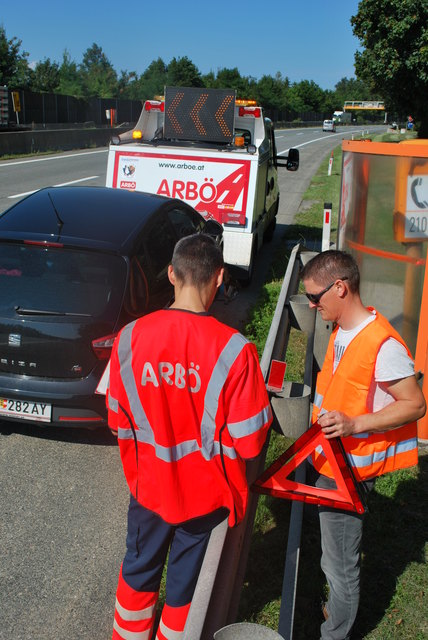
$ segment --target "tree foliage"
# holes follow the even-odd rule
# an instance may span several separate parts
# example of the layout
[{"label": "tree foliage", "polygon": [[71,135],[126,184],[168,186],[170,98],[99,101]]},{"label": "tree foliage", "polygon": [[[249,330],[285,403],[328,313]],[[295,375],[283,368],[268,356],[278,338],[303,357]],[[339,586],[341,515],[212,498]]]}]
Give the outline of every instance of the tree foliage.
[{"label": "tree foliage", "polygon": [[122,70],[118,74],[102,48],[94,42],[85,52],[80,63],[72,60],[68,50],[64,51],[62,61],[58,63],[47,58],[42,62],[37,63],[33,71],[28,64],[28,53],[21,51],[21,41],[14,38],[8,40],[4,28],[0,26],[0,82],[14,89],[27,88],[37,92],[48,92],[88,99],[95,97],[145,100],[163,94],[165,86],[182,86],[235,89],[238,98],[256,99],[265,109],[286,112],[287,118],[296,119],[303,112],[316,112],[330,118],[335,109],[341,109],[344,100],[363,99],[370,96],[368,86],[361,80],[343,78],[333,91],[323,89],[310,79],[294,83],[279,71],[273,76],[266,74],[259,79],[249,76],[242,76],[237,67],[221,68],[203,75],[188,57],[174,57],[168,64],[160,57],[152,61],[141,75],[132,70]]},{"label": "tree foliage", "polygon": [[80,68],[84,97],[98,97],[105,98],[117,96],[118,86],[118,82],[117,75],[111,63],[100,46],[93,42],[93,45],[85,51]]},{"label": "tree foliage", "polygon": [[48,92],[53,93],[58,90],[60,82],[59,63],[51,62],[49,58],[48,58],[36,65],[31,78],[31,90],[37,92]]},{"label": "tree foliage", "polygon": [[76,97],[83,97],[83,89],[80,74],[77,63],[72,60],[68,51],[66,49],[63,53],[63,58],[62,63],[59,68],[59,83],[57,91],[59,94],[68,95]]},{"label": "tree foliage", "polygon": [[358,12],[351,20],[354,33],[359,39],[364,50],[355,53],[355,65],[357,76],[371,89],[377,92],[385,100],[387,110],[402,118],[411,115],[419,125],[419,137],[428,137],[428,111],[427,107],[428,85],[428,0],[365,0],[359,3]]},{"label": "tree foliage", "polygon": [[5,85],[16,88],[27,88],[29,84],[29,80],[31,73],[27,60],[29,54],[24,51],[20,51],[22,42],[15,37],[7,39],[6,33],[4,27],[0,25],[0,85]]},{"label": "tree foliage", "polygon": [[167,84],[171,86],[198,87],[202,87],[203,85],[201,75],[196,66],[186,57],[186,56],[179,58],[173,58],[168,66],[167,75]]}]

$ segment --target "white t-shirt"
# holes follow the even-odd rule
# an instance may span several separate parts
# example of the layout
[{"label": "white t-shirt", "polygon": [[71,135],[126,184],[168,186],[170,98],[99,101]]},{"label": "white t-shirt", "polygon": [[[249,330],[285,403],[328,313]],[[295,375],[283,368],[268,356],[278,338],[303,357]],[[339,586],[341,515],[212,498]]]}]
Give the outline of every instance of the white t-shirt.
[{"label": "white t-shirt", "polygon": [[[403,345],[395,339],[391,337],[381,346],[377,357],[374,376],[369,390],[367,403],[368,411],[373,412],[378,411],[394,401],[393,397],[382,383],[406,378],[414,374],[414,364]],[[333,371],[335,371],[347,347],[355,336],[366,326],[376,318],[374,313],[354,328],[347,331],[339,327],[334,343],[334,358]]]}]

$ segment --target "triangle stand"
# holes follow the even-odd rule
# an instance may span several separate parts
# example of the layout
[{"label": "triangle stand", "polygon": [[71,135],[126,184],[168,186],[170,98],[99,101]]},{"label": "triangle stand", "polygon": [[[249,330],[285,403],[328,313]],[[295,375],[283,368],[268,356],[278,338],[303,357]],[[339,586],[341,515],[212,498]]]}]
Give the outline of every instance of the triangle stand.
[{"label": "triangle stand", "polygon": [[[349,464],[340,438],[326,439],[317,421],[304,433],[269,467],[262,474],[252,486],[252,490],[257,493],[319,505],[356,512],[362,515],[367,509],[363,496]],[[324,489],[298,482],[289,478],[299,465],[307,459],[317,447],[321,447],[332,469],[337,489]]]}]

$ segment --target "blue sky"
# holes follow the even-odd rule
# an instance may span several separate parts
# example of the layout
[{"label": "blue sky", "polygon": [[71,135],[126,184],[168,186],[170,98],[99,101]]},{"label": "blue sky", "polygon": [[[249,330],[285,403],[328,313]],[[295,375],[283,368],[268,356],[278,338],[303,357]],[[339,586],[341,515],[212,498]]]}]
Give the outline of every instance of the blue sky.
[{"label": "blue sky", "polygon": [[5,28],[8,39],[15,37],[22,41],[21,50],[29,53],[29,62],[33,64],[46,58],[61,63],[65,48],[76,63],[80,63],[85,51],[94,43],[100,46],[117,72],[124,70],[142,73],[152,61],[160,57],[167,65],[173,57],[187,56],[203,74],[223,68],[237,68],[242,76],[251,76],[258,79],[265,74],[274,76],[278,72],[292,81],[312,80],[324,89],[334,89],[335,84],[344,77],[354,77],[354,55],[360,43],[353,35],[349,19],[358,11],[358,0],[281,0],[269,3],[258,0],[200,0],[196,2],[192,0],[135,0],[131,2],[105,0],[101,1],[75,0],[66,3],[55,0],[22,0],[18,2],[3,2],[0,12],[0,24]]}]

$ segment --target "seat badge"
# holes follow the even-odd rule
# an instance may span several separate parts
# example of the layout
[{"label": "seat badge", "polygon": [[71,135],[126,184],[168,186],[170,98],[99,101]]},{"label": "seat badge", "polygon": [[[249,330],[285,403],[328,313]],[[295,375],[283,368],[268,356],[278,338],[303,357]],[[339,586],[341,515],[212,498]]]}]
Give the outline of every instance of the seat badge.
[{"label": "seat badge", "polygon": [[19,334],[14,334],[10,333],[8,339],[8,344],[9,346],[20,347],[21,345],[21,335]]}]

